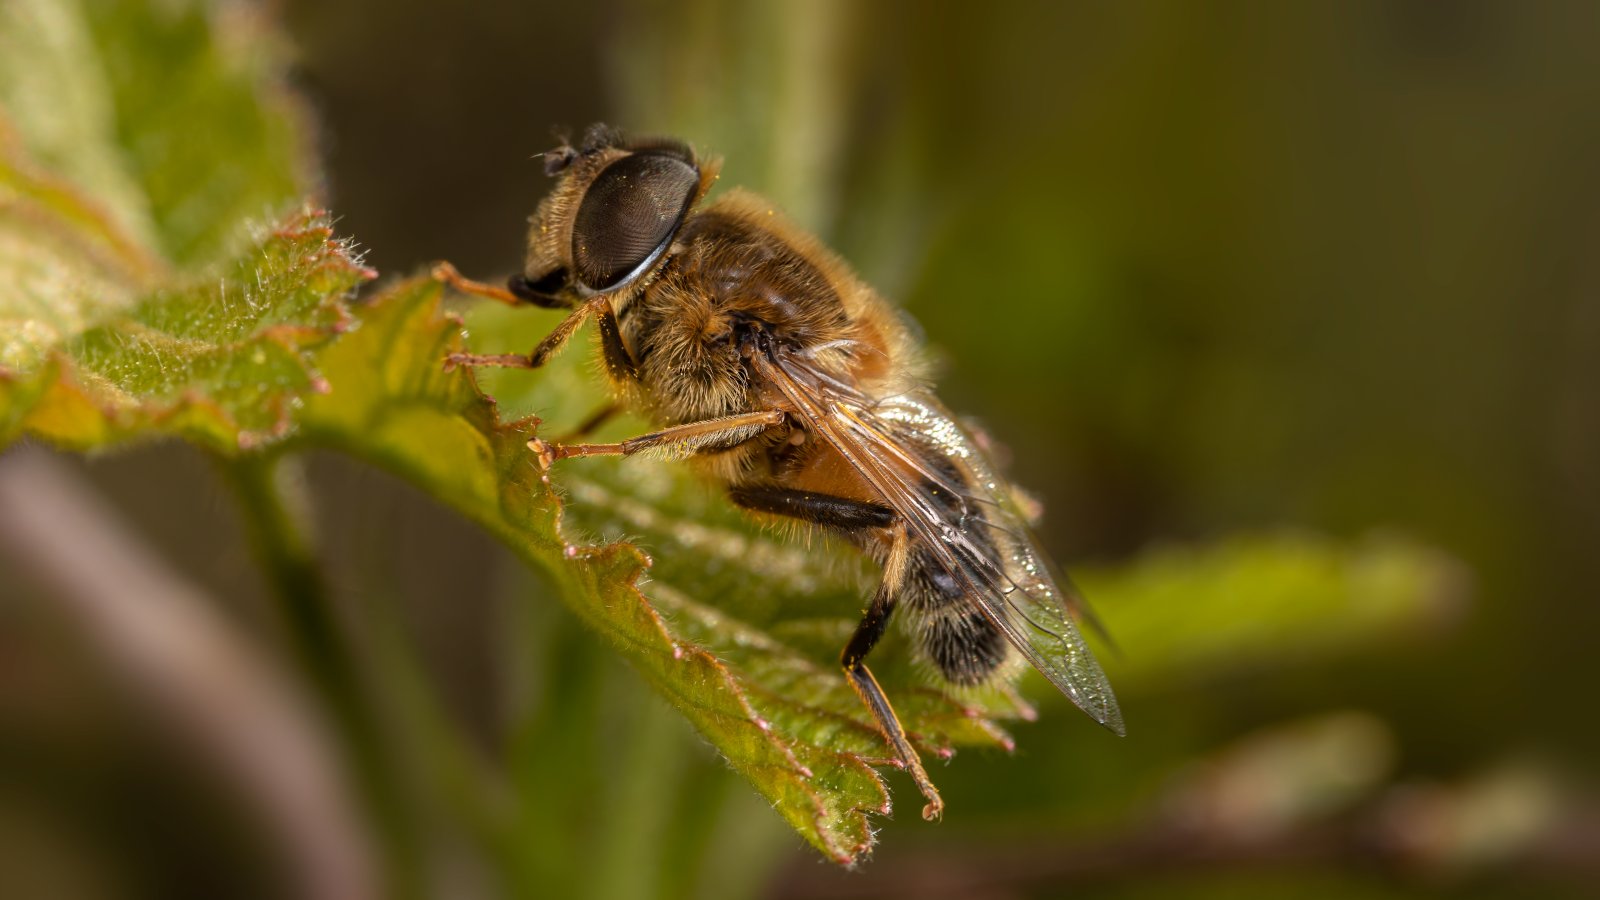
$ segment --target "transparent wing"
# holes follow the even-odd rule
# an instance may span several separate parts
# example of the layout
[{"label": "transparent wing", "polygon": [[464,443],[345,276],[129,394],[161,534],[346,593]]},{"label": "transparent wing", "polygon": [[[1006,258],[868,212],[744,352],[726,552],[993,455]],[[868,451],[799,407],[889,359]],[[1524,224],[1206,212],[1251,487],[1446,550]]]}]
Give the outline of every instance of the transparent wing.
[{"label": "transparent wing", "polygon": [[1120,735],[1125,729],[1114,693],[1072,619],[1075,597],[1059,587],[1038,551],[1006,485],[995,474],[991,461],[953,417],[928,393],[915,390],[885,398],[869,398],[828,376],[800,356],[774,354],[757,360],[815,433],[830,443],[894,507],[930,558],[947,572],[1028,661],[1093,719]]}]

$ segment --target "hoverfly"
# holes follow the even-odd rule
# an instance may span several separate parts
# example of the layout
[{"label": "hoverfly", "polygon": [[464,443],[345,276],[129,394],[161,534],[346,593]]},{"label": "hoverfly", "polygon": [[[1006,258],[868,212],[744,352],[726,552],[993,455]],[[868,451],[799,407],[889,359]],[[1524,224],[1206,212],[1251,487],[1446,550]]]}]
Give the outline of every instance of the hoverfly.
[{"label": "hoverfly", "polygon": [[558,181],[532,218],[526,266],[504,289],[467,280],[445,263],[436,274],[459,289],[509,302],[573,310],[528,356],[454,354],[447,365],[539,367],[588,319],[596,319],[605,369],[619,400],[659,423],[659,430],[617,443],[530,443],[544,465],[570,457],[656,452],[688,457],[746,511],[797,520],[837,533],[881,564],[882,578],[841,658],[845,674],[926,799],[923,818],[937,819],[944,805],[866,660],[896,610],[911,621],[919,653],[954,686],[983,684],[1018,653],[1095,720],[1121,735],[1124,726],[1112,689],[1074,624],[1078,598],[1058,584],[1036,548],[1015,496],[978,443],[935,398],[919,374],[914,345],[896,311],[818,241],[787,223],[760,197],[737,189],[700,208],[721,161],[699,159],[687,144],[668,139],[631,139],[597,124],[574,146],[567,142],[544,155],[545,172]]}]

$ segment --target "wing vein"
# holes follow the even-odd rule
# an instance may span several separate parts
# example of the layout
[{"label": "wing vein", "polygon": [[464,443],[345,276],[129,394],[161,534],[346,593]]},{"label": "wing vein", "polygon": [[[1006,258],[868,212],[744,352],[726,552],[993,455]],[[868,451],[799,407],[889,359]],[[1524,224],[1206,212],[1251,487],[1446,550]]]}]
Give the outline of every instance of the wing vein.
[{"label": "wing vein", "polygon": [[[1055,582],[1028,535],[1027,525],[1008,503],[985,455],[936,401],[919,394],[902,394],[871,400],[806,359],[780,353],[771,357],[758,353],[750,358],[762,375],[778,388],[810,430],[827,442],[898,514],[928,559],[946,572],[983,614],[1031,664],[1091,717],[1119,734],[1123,732],[1121,715],[1109,683],[1066,610],[1074,601]],[[935,471],[934,460],[953,465],[955,475]],[[953,483],[963,477],[971,486]]]}]

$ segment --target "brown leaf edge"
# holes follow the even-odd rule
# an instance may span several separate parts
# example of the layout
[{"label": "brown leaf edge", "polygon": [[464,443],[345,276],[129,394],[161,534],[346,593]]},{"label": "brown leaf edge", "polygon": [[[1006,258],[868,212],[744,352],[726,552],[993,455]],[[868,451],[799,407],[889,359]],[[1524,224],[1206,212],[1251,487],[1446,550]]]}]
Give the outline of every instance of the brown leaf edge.
[{"label": "brown leaf edge", "polygon": [[[249,347],[269,347],[299,360],[303,378],[300,391],[290,386],[270,394],[266,401],[272,424],[264,429],[244,429],[229,409],[195,386],[169,397],[138,397],[99,384],[63,348],[52,349],[43,364],[32,373],[0,368],[0,448],[26,433],[65,449],[91,451],[158,435],[178,436],[227,455],[280,441],[294,430],[294,411],[304,392],[323,392],[328,387],[312,363],[313,350],[347,331],[353,325],[346,301],[359,283],[377,275],[359,263],[348,240],[336,239],[326,211],[308,206],[291,214],[263,236],[239,264],[246,264],[251,256],[264,260],[276,253],[291,259],[297,286],[321,296],[308,320],[326,319],[324,324],[285,322],[263,325],[238,340],[218,345],[218,350],[242,352]],[[201,289],[214,282],[206,275],[170,289],[175,293]]]}]

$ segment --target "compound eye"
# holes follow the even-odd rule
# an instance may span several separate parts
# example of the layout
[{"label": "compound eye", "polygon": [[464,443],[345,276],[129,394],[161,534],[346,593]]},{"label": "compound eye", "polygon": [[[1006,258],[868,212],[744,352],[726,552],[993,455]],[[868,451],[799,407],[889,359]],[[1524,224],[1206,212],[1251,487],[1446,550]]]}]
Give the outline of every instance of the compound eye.
[{"label": "compound eye", "polygon": [[574,269],[580,283],[594,292],[617,288],[639,274],[660,255],[674,235],[696,193],[699,182],[699,170],[675,156],[646,152],[622,157],[602,170],[588,188],[573,223],[572,241]]}]

